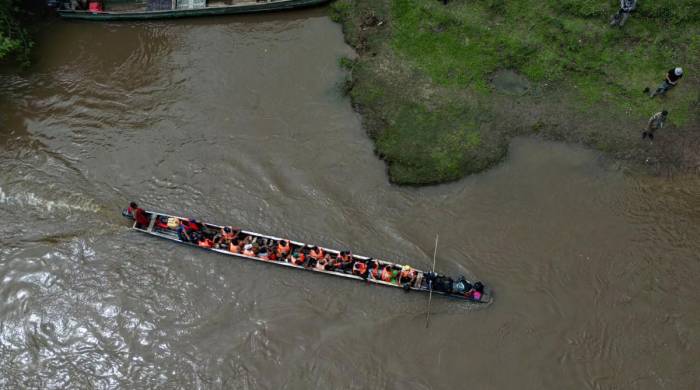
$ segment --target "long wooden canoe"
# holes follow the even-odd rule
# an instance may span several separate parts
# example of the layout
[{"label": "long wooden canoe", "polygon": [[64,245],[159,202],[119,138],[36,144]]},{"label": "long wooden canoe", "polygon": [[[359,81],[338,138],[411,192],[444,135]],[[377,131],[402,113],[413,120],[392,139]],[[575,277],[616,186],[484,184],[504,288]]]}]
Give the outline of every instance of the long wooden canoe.
[{"label": "long wooden canoe", "polygon": [[229,5],[222,1],[203,1],[204,6],[188,8],[179,8],[175,5],[165,9],[149,9],[146,2],[137,2],[138,6],[129,7],[121,6],[112,8],[108,6],[110,1],[104,0],[107,5],[103,11],[78,10],[70,9],[59,9],[58,13],[62,18],[101,21],[136,20],[170,19],[175,18],[202,16],[260,13],[295,9],[316,6],[329,2],[331,0],[252,0],[240,2],[236,1]]},{"label": "long wooden canoe", "polygon": [[[387,282],[372,277],[371,273],[365,278],[354,274],[349,271],[345,272],[341,270],[321,270],[303,265],[297,265],[284,261],[273,261],[231,252],[225,249],[213,248],[205,248],[192,243],[180,240],[176,230],[162,226],[164,222],[171,218],[176,218],[182,221],[187,221],[189,219],[157,212],[147,211],[150,216],[150,222],[148,226],[137,226],[136,221],[131,225],[132,229],[154,236],[223,255],[263,262],[280,266],[303,270],[360,281],[371,284],[404,289],[406,291],[431,292],[432,284],[428,280],[435,280],[435,275],[445,281],[445,276],[427,273],[423,271],[413,268],[416,273],[412,282],[403,284]],[[473,288],[467,292],[441,291],[436,288],[432,289],[433,293],[456,299],[480,303],[489,303],[492,299],[489,289],[482,289],[482,294],[476,294]],[[271,240],[275,242],[286,239],[291,245],[293,251],[310,246],[302,242],[241,230],[240,237],[250,236],[256,240]],[[353,261],[365,262],[378,260],[380,268],[388,265],[400,270],[402,265],[382,260],[369,258],[364,256],[353,255]],[[199,222],[212,234],[219,232],[224,226]],[[339,251],[329,248],[319,247],[333,256],[337,255]],[[133,220],[132,216],[126,208],[121,215]],[[471,286],[477,284],[466,281]]]}]

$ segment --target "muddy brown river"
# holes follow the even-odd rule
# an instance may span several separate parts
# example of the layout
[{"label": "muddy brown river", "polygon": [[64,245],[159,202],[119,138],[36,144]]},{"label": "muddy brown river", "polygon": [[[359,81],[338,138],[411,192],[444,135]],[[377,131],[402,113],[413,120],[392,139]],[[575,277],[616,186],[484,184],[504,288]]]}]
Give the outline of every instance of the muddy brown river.
[{"label": "muddy brown river", "polygon": [[[340,88],[344,75],[337,60],[353,54],[324,8],[276,15],[141,23],[47,23],[37,41],[37,62],[26,72],[2,71],[0,84],[0,389],[700,389],[700,179],[684,177],[654,178],[641,176],[585,148],[529,139],[514,140],[507,160],[488,172],[445,185],[422,188],[390,186],[383,163],[374,156],[372,144]],[[440,234],[437,269],[481,279],[495,290],[494,304],[483,307],[437,298],[432,299],[431,326],[425,329],[426,296],[211,254],[132,232],[118,212],[132,198],[152,209],[242,226],[247,229],[430,267],[435,234]]]}]

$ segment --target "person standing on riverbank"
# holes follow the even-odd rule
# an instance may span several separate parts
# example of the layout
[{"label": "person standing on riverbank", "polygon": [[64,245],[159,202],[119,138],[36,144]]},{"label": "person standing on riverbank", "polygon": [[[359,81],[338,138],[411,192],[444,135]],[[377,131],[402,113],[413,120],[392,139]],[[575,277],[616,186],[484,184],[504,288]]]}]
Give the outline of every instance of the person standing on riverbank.
[{"label": "person standing on riverbank", "polygon": [[[678,82],[683,76],[683,69],[680,67],[676,67],[669,70],[667,73],[665,78],[659,86],[649,97],[653,98],[658,95],[664,95],[667,91],[676,86]],[[651,90],[647,87],[643,92],[647,93]]]},{"label": "person standing on riverbank", "polygon": [[642,139],[649,138],[653,143],[654,135],[654,131],[661,129],[664,125],[668,115],[668,111],[663,109],[663,111],[655,113],[649,120],[646,130],[642,132]]},{"label": "person standing on riverbank", "polygon": [[613,15],[609,26],[616,26],[616,25],[621,27],[625,24],[631,13],[633,11],[636,9],[636,0],[620,0],[620,8],[617,13]]}]

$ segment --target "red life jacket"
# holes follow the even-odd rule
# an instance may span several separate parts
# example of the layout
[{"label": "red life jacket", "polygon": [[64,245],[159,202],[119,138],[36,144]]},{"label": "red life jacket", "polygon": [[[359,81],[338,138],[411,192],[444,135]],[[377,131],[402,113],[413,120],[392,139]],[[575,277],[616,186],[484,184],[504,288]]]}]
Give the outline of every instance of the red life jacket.
[{"label": "red life jacket", "polygon": [[370,271],[371,274],[373,278],[377,279],[379,276],[379,269],[377,266],[376,268],[373,266]]},{"label": "red life jacket", "polygon": [[208,248],[212,248],[213,246],[213,241],[212,241],[209,239],[203,239],[197,244],[201,247]]},{"label": "red life jacket", "polygon": [[134,217],[134,218],[138,225],[147,226],[149,225],[150,221],[149,217],[147,216],[145,211],[141,208],[137,208],[132,212]]},{"label": "red life jacket", "polygon": [[156,222],[154,226],[161,229],[169,229],[169,226],[167,225],[168,224],[163,222],[159,219],[156,219]]},{"label": "red life jacket", "polygon": [[291,260],[292,264],[297,265],[302,265],[304,262],[306,258],[305,254],[303,252],[299,252],[297,256],[298,257],[292,257]]},{"label": "red life jacket", "polygon": [[387,269],[387,268],[382,269],[381,278],[382,281],[391,283],[392,277],[392,272],[388,270]]},{"label": "red life jacket", "polygon": [[181,225],[184,227],[185,231],[189,233],[189,232],[198,231],[200,230],[199,225],[195,223],[191,223],[190,221],[182,220],[181,221]]},{"label": "red life jacket", "polygon": [[358,275],[363,275],[365,274],[367,270],[367,265],[364,263],[359,261],[354,263],[353,270],[353,274]]}]

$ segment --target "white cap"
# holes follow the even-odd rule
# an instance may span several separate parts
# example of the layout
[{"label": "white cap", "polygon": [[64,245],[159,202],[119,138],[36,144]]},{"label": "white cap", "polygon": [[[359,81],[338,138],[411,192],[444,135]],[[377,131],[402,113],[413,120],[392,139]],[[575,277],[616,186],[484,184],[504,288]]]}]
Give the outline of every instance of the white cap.
[{"label": "white cap", "polygon": [[676,67],[674,70],[675,75],[677,76],[681,76],[683,73],[683,69],[680,67]]}]

